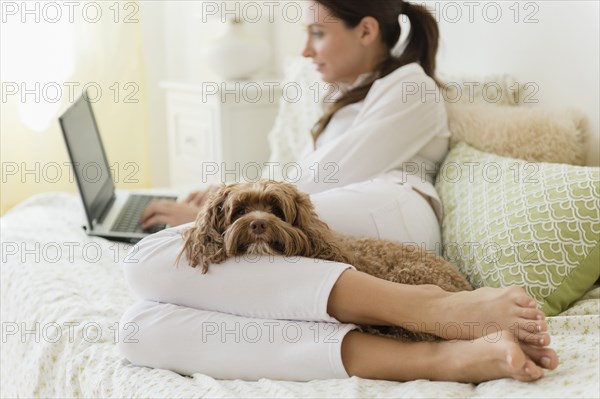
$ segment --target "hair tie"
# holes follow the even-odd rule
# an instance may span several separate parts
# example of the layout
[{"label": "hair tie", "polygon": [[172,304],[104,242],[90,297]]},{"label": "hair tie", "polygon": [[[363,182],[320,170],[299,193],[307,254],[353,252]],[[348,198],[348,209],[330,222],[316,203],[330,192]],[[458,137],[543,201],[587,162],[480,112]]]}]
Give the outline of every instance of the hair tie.
[{"label": "hair tie", "polygon": [[[399,57],[404,51],[408,43],[407,39],[409,35],[411,29],[410,20],[406,14],[400,13],[398,17],[398,22],[400,26],[400,31],[401,33],[398,41],[395,45],[391,51],[392,56]],[[405,8],[409,3],[403,2]]]}]

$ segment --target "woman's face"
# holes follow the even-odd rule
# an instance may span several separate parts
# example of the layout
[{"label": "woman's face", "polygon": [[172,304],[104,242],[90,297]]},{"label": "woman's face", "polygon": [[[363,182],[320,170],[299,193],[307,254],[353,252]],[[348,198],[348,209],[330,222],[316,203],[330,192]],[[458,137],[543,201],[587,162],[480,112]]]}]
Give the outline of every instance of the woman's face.
[{"label": "woman's face", "polygon": [[309,2],[304,9],[304,21],[307,28],[308,38],[302,56],[312,58],[324,81],[333,82],[354,83],[360,74],[370,72],[369,53],[364,46],[363,33],[359,27],[348,29],[342,20],[334,17],[328,9],[316,2]]}]

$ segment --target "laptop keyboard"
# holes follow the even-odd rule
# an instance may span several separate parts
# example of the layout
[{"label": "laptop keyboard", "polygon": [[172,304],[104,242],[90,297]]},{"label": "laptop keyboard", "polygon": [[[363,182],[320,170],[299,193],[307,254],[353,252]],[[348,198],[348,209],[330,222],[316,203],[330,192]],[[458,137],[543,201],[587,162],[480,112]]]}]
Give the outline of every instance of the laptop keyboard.
[{"label": "laptop keyboard", "polygon": [[130,195],[113,225],[111,230],[115,232],[122,232],[145,233],[152,234],[164,229],[167,225],[163,224],[158,224],[144,230],[139,223],[140,216],[149,203],[154,200],[175,200],[175,198],[171,196],[159,196],[137,195]]}]

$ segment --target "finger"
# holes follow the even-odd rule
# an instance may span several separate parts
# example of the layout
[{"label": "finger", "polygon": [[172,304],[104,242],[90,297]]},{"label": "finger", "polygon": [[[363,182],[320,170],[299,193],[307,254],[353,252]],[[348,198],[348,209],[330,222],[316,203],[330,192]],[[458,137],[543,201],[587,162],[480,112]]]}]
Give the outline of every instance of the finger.
[{"label": "finger", "polygon": [[188,195],[185,202],[192,204],[195,204],[198,200],[198,198],[202,198],[203,194],[203,192],[199,191],[195,192],[193,192]]},{"label": "finger", "polygon": [[149,228],[157,224],[170,224],[167,222],[168,216],[164,214],[155,214],[146,221],[145,222],[141,224],[142,228],[145,229]]},{"label": "finger", "polygon": [[140,223],[143,224],[143,222],[152,216],[155,212],[155,202],[153,201],[147,206],[141,214],[140,217]]},{"label": "finger", "polygon": [[190,194],[189,199],[187,203],[194,206],[200,206],[203,202],[206,195],[206,193],[201,191]]},{"label": "finger", "polygon": [[196,196],[192,204],[193,205],[197,207],[201,206],[204,203],[207,196],[204,192],[203,194]]},{"label": "finger", "polygon": [[140,217],[140,224],[144,225],[147,224],[148,219],[152,217],[153,215],[161,213],[165,213],[165,209],[170,205],[170,201],[152,201],[146,208],[142,213]]},{"label": "finger", "polygon": [[192,201],[195,197],[196,193],[194,192],[193,192],[189,194],[188,195],[184,201],[184,202],[188,203]]}]

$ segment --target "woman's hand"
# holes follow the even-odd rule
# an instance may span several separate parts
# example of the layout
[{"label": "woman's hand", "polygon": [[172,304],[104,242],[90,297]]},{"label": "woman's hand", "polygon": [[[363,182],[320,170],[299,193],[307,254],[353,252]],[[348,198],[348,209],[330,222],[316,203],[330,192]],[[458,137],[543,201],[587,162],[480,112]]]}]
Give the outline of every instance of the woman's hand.
[{"label": "woman's hand", "polygon": [[210,193],[212,187],[205,191],[198,191],[190,193],[187,197],[184,202],[191,205],[199,207],[205,202],[208,197]]},{"label": "woman's hand", "polygon": [[156,224],[167,224],[171,226],[175,226],[194,221],[200,209],[200,207],[184,202],[180,202],[157,200],[150,203],[143,212],[140,218],[140,223],[143,229],[147,229]]},{"label": "woman's hand", "polygon": [[183,202],[163,201],[153,201],[145,209],[140,218],[140,223],[142,228],[146,229],[156,224],[166,224],[174,226],[194,221],[201,207],[208,198],[211,192],[217,186],[211,186],[208,190],[195,192],[191,193]]}]

